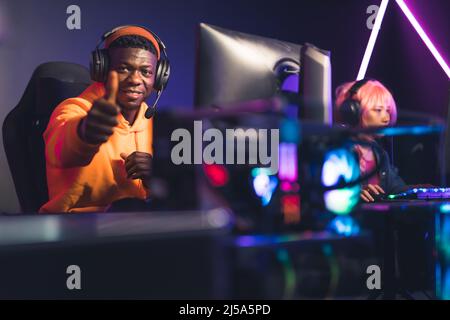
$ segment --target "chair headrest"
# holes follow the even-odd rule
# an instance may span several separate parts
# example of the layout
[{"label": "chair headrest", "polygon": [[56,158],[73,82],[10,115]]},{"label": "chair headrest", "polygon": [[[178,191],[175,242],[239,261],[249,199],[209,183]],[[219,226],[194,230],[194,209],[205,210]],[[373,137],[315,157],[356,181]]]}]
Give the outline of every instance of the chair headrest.
[{"label": "chair headrest", "polygon": [[26,107],[29,112],[37,116],[49,116],[55,107],[62,101],[68,98],[77,96],[91,83],[89,71],[86,67],[77,64],[65,62],[49,62],[40,65],[36,68],[18,105],[19,108]]}]

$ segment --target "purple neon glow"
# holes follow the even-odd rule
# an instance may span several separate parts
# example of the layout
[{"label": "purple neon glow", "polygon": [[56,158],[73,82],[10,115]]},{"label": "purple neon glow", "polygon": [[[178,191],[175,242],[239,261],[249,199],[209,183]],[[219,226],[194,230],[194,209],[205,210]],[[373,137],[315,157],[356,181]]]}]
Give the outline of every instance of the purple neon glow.
[{"label": "purple neon glow", "polygon": [[297,166],[297,145],[294,143],[280,143],[279,152],[280,152],[279,159],[279,170],[278,175],[280,180],[283,180],[292,182],[296,181],[298,177]]},{"label": "purple neon glow", "polygon": [[281,190],[284,192],[297,192],[301,189],[300,188],[298,184],[299,183],[284,181],[282,181],[280,185]]},{"label": "purple neon glow", "polygon": [[367,69],[374,47],[381,25],[384,16],[389,0],[382,0],[380,7],[378,11],[372,31],[366,48],[360,68],[357,76],[357,80],[360,80],[364,78],[366,73]]},{"label": "purple neon glow", "polygon": [[438,51],[425,32],[416,19],[403,0],[396,0],[397,3],[414,28],[426,45],[446,74],[449,79],[450,77],[450,69],[448,65]]}]

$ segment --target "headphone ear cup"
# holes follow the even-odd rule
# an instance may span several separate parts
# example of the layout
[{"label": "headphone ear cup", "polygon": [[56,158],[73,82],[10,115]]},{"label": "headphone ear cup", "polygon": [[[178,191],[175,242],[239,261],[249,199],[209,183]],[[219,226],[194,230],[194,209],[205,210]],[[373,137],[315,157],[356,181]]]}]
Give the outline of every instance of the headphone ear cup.
[{"label": "headphone ear cup", "polygon": [[99,65],[100,63],[98,52],[97,48],[96,50],[92,51],[91,53],[89,67],[90,72],[90,76],[93,81],[98,81],[97,78]]},{"label": "headphone ear cup", "polygon": [[154,84],[153,86],[156,91],[160,91],[164,89],[167,85],[169,79],[170,73],[170,66],[169,61],[165,59],[161,59],[158,63],[156,68],[156,72]]},{"label": "headphone ear cup", "polygon": [[107,49],[103,49],[99,50],[98,49],[91,52],[90,69],[90,73],[92,81],[101,82],[106,82],[109,65],[109,59]]},{"label": "headphone ear cup", "polygon": [[353,127],[357,126],[360,122],[361,112],[361,108],[359,102],[353,99],[346,99],[342,104],[339,109],[340,116],[344,123]]}]

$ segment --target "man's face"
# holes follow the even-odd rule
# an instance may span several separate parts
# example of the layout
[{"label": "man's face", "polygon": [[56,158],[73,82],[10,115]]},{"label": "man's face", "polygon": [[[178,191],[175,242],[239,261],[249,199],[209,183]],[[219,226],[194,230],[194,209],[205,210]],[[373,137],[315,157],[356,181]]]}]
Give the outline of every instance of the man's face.
[{"label": "man's face", "polygon": [[134,110],[138,109],[144,100],[149,97],[153,89],[157,59],[154,54],[147,50],[139,48],[112,48],[109,52],[110,62],[111,64],[110,69],[118,72],[119,78],[119,90],[117,98],[120,107],[127,110]]}]

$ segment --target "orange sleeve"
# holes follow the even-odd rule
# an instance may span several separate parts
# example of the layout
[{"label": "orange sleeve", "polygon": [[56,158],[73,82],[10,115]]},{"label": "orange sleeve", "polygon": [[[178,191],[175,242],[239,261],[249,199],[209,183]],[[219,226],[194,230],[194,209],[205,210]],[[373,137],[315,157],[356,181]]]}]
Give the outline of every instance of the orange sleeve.
[{"label": "orange sleeve", "polygon": [[93,145],[86,143],[79,138],[77,131],[79,121],[87,115],[88,108],[76,98],[63,101],[53,112],[46,130],[43,135],[45,143],[45,151],[47,164],[60,168],[66,168],[83,166],[87,165],[98,151],[100,145]]}]

